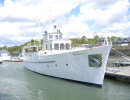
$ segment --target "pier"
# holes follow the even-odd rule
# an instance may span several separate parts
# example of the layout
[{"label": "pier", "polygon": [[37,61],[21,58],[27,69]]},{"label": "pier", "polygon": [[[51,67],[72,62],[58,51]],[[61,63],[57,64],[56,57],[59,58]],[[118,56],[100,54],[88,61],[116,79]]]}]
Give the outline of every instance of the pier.
[{"label": "pier", "polygon": [[126,66],[128,67],[107,67],[105,74],[105,77],[113,78],[114,79],[125,82],[130,83],[130,66]]},{"label": "pier", "polygon": [[115,66],[117,67],[122,66],[130,66],[130,62],[120,61],[122,62],[118,62],[112,63],[114,67]]}]

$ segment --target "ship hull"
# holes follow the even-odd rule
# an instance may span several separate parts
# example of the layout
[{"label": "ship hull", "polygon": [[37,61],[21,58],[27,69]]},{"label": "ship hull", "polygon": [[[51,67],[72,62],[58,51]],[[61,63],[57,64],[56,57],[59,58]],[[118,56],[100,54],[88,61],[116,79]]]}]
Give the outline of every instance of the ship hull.
[{"label": "ship hull", "polygon": [[25,59],[24,62],[24,66],[28,69],[35,72],[42,74],[59,78],[71,80],[79,82],[87,83],[92,84],[98,85],[102,86],[104,78],[105,71],[109,54],[110,50],[112,46],[104,46],[100,47],[96,47],[82,50],[72,51],[64,53],[50,55],[46,55],[36,56],[33,57],[34,53],[29,53],[25,55],[31,55],[32,58],[30,59]]}]

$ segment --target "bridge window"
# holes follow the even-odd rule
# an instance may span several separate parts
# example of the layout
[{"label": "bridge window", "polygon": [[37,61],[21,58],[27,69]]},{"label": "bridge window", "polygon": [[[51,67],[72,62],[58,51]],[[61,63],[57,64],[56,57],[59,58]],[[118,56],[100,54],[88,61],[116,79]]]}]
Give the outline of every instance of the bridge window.
[{"label": "bridge window", "polygon": [[70,44],[68,43],[66,43],[66,50],[70,50]]},{"label": "bridge window", "polygon": [[53,35],[49,35],[49,39],[53,39]]},{"label": "bridge window", "polygon": [[60,50],[64,50],[64,44],[62,42],[60,45]]},{"label": "bridge window", "polygon": [[57,43],[54,44],[54,49],[57,50],[59,50],[59,44]]},{"label": "bridge window", "polygon": [[58,39],[58,35],[55,35],[55,39]]},{"label": "bridge window", "polygon": [[62,35],[59,35],[59,39],[62,39]]}]

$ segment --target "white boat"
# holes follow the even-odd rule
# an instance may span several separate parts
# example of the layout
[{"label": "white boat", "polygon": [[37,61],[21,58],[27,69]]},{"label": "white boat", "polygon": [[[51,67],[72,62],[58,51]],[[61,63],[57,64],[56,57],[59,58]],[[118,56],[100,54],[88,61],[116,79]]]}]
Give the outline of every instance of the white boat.
[{"label": "white boat", "polygon": [[3,61],[7,61],[11,60],[11,56],[9,52],[7,51],[0,51],[0,59]]},{"label": "white boat", "polygon": [[101,86],[103,85],[104,76],[108,58],[110,50],[112,47],[112,43],[107,41],[108,40],[104,40],[104,44],[102,45],[89,48],[85,47],[76,47],[72,48],[71,45],[71,40],[68,40],[62,39],[62,35],[63,35],[56,27],[56,25],[54,25],[54,27],[53,32],[49,32],[45,31],[44,38],[44,42],[42,50],[38,50],[37,47],[31,47],[27,50],[27,47],[25,48],[26,50],[23,51],[27,54],[25,54],[24,66],[28,69],[35,72],[42,74],[59,78],[71,80],[85,83],[94,84]]}]

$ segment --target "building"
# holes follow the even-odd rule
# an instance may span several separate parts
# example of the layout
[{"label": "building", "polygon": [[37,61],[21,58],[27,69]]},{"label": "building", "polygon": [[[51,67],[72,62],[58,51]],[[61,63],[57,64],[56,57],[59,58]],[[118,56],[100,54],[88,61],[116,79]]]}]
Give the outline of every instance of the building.
[{"label": "building", "polygon": [[126,38],[116,38],[114,41],[114,46],[130,46],[130,37]]},{"label": "building", "polygon": [[84,41],[87,40],[86,36],[82,36],[82,40]]}]

